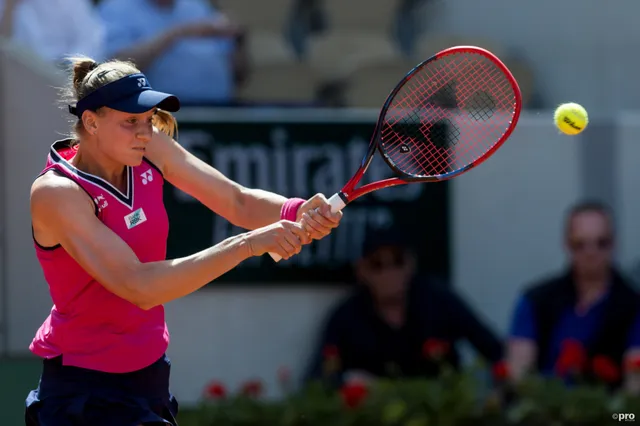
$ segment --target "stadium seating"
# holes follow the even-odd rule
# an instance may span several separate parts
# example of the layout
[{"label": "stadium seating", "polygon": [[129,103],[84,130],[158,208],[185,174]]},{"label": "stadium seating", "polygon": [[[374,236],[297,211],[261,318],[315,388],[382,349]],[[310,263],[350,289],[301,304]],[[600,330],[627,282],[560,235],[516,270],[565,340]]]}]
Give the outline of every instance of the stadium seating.
[{"label": "stadium seating", "polygon": [[373,33],[382,33],[387,34],[390,28],[391,18],[395,15],[399,2],[398,0],[323,0],[322,3],[325,11],[328,17],[330,27],[335,30],[342,31],[346,30],[351,31],[361,31]]},{"label": "stadium seating", "polygon": [[[253,69],[248,84],[240,90],[240,99],[262,102],[310,102],[315,98],[319,87],[338,83],[336,87],[345,87],[344,97],[348,106],[361,107],[379,107],[398,80],[418,63],[445,48],[460,45],[476,45],[485,48],[505,59],[505,50],[501,44],[483,38],[425,34],[416,40],[411,58],[404,57],[391,37],[390,30],[401,0],[315,0],[326,18],[327,27],[319,33],[312,33],[307,36],[305,52],[302,63],[297,58],[292,47],[283,35],[293,8],[298,0],[275,0],[268,2],[249,0],[217,0],[221,8],[232,17],[249,28],[248,47]],[[532,73],[524,62],[515,61],[510,65],[519,81],[525,98],[532,95]]]},{"label": "stadium seating", "polygon": [[252,31],[260,32],[269,31],[281,34],[284,26],[289,16],[293,4],[293,0],[271,0],[267,1],[255,0],[216,0],[219,6],[230,18],[240,22]]},{"label": "stadium seating", "polygon": [[282,63],[263,64],[253,72],[251,77],[245,86],[240,91],[238,98],[245,101],[285,103],[309,103],[314,99],[318,82],[315,72],[306,64],[293,62]]},{"label": "stadium seating", "polygon": [[248,53],[251,59],[252,65],[259,68],[264,65],[268,65],[294,62],[298,61],[291,46],[285,40],[281,34],[271,31],[253,31],[248,34],[247,43]]},{"label": "stadium seating", "polygon": [[414,55],[415,59],[422,61],[427,59],[442,50],[451,47],[463,45],[472,45],[484,48],[490,51],[501,58],[505,56],[505,49],[503,45],[492,40],[479,37],[467,37],[451,35],[434,35],[427,33],[416,40],[414,51]]},{"label": "stadium seating", "polygon": [[380,108],[391,91],[400,80],[415,64],[407,59],[396,60],[367,64],[355,70],[348,78],[348,85],[346,89],[346,97],[347,105],[353,107],[376,108]]},{"label": "stadium seating", "polygon": [[383,34],[348,31],[331,31],[326,34],[312,38],[308,45],[307,60],[314,69],[318,70],[319,74],[328,79],[339,78],[350,73],[355,69],[372,62],[389,61],[399,58],[400,54],[390,40]]}]

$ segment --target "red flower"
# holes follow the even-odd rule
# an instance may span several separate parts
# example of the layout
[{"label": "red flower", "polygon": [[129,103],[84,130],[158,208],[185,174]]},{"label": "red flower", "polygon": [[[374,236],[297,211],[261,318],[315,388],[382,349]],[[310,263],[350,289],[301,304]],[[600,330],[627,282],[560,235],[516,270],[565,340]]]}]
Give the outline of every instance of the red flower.
[{"label": "red flower", "polygon": [[262,394],[263,388],[262,383],[258,380],[252,380],[244,383],[241,387],[240,393],[245,396],[256,398]]},{"label": "red flower", "polygon": [[501,361],[494,364],[492,371],[493,376],[496,381],[502,381],[508,378],[509,376],[509,370],[508,365],[505,361]]},{"label": "red flower", "polygon": [[450,347],[449,342],[433,338],[425,340],[422,349],[424,357],[438,359],[443,357],[449,350]]},{"label": "red flower", "polygon": [[628,371],[636,372],[640,372],[640,355],[637,355],[627,359],[626,364],[625,366]]},{"label": "red flower", "polygon": [[587,357],[586,352],[583,346],[579,341],[572,339],[568,339],[564,341],[563,340],[561,352],[556,362],[555,368],[557,375],[564,376],[568,374],[573,374],[580,373],[585,369],[587,362]]},{"label": "red flower", "polygon": [[325,359],[334,359],[339,357],[339,351],[337,346],[335,345],[328,345],[323,348],[322,354]]},{"label": "red flower", "polygon": [[341,390],[341,396],[344,403],[347,407],[352,408],[356,408],[363,402],[366,397],[368,393],[368,389],[363,382],[352,382],[344,385]]},{"label": "red flower", "polygon": [[225,386],[218,382],[214,381],[208,384],[204,390],[204,394],[205,398],[210,399],[223,399],[226,395],[226,391]]},{"label": "red flower", "polygon": [[593,371],[597,377],[605,382],[609,383],[613,383],[617,382],[620,378],[620,372],[618,367],[609,357],[598,355],[593,358],[592,363],[592,367]]}]

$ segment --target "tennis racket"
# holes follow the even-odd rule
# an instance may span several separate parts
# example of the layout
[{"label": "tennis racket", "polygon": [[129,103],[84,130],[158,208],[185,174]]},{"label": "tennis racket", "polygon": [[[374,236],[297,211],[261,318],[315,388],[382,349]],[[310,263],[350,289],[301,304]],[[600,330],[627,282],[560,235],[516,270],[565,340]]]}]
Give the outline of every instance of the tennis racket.
[{"label": "tennis racket", "polygon": [[[364,195],[383,188],[411,183],[444,181],[459,176],[488,159],[509,137],[517,125],[522,105],[520,88],[508,68],[492,53],[482,48],[471,46],[457,46],[442,51],[416,66],[397,85],[390,94],[381,110],[367,153],[356,172],[340,191],[328,199],[333,211],[342,210],[347,204]],[[394,173],[395,177],[357,187],[377,150]],[[281,259],[278,254],[269,253],[276,262]]]}]

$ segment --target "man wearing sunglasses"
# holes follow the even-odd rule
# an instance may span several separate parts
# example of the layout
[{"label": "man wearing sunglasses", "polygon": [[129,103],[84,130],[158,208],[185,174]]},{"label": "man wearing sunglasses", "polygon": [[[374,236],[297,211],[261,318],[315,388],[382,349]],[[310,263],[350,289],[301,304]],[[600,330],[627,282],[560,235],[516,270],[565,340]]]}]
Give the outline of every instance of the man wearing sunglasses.
[{"label": "man wearing sunglasses", "polygon": [[425,279],[417,274],[416,256],[407,243],[407,238],[398,231],[392,229],[381,231],[371,231],[367,234],[362,257],[355,263],[355,273],[359,286],[331,312],[324,328],[311,370],[307,377],[311,379],[330,376],[338,383],[355,379],[397,376],[414,377],[418,376],[427,377],[436,375],[443,362],[455,367],[459,366],[459,355],[454,344],[465,339],[489,362],[496,362],[502,357],[502,343],[478,318],[475,314],[454,292],[432,279]]},{"label": "man wearing sunglasses", "polygon": [[[565,271],[529,288],[520,299],[515,309],[508,348],[508,358],[512,373],[517,380],[530,371],[537,371],[543,374],[563,376],[579,375],[584,378],[596,379],[598,375],[598,365],[604,358],[618,374],[609,374],[608,380],[615,388],[624,382],[624,366],[640,353],[640,303],[638,295],[614,265],[613,255],[615,238],[613,220],[610,210],[606,205],[596,202],[583,202],[572,207],[568,212],[565,228],[565,243],[569,261]],[[630,388],[635,386],[627,381]]]}]

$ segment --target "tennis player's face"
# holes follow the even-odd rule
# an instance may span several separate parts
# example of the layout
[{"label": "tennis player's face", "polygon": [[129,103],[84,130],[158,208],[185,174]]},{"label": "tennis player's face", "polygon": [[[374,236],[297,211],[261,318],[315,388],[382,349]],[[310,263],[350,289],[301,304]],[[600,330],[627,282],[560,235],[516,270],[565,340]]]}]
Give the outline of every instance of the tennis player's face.
[{"label": "tennis player's face", "polygon": [[573,264],[577,271],[583,275],[600,274],[610,268],[612,260],[614,238],[609,218],[600,212],[585,212],[579,213],[573,217],[569,225],[567,240],[566,244]]},{"label": "tennis player's face", "polygon": [[101,151],[115,162],[130,166],[136,166],[140,165],[144,156],[146,146],[151,139],[153,133],[152,118],[156,109],[139,114],[134,114],[122,112],[107,108],[104,108],[105,111],[100,114],[98,118],[98,129],[97,134],[99,147]]},{"label": "tennis player's face", "polygon": [[414,263],[412,259],[404,249],[392,247],[384,247],[377,250],[361,262],[359,270],[360,278],[367,284],[375,297],[380,300],[396,298],[404,296],[408,283],[411,279],[414,273]]}]

